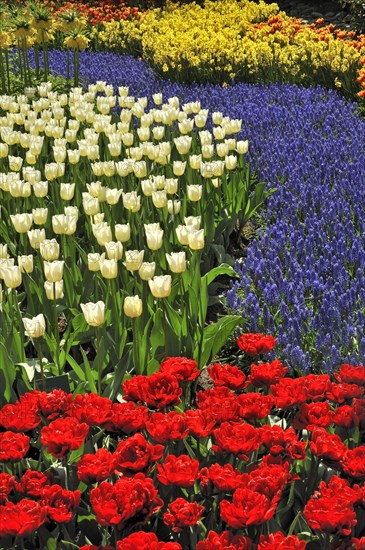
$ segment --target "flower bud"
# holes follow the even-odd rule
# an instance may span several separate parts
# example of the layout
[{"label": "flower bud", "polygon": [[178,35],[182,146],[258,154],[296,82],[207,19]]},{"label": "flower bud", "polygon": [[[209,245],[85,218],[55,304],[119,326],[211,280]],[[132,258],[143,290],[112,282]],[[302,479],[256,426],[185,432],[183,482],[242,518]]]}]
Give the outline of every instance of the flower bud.
[{"label": "flower bud", "polygon": [[6,244],[0,244],[0,260],[3,259],[7,259],[9,258],[8,249],[8,245]]},{"label": "flower bud", "polygon": [[10,171],[19,172],[21,169],[23,163],[23,159],[21,157],[17,157],[9,155],[8,158],[9,163],[9,167]]},{"label": "flower bud", "polygon": [[45,233],[45,229],[43,228],[41,229],[34,229],[27,232],[27,233],[31,247],[37,250],[40,248],[40,244],[44,241],[46,236]]},{"label": "flower bud", "polygon": [[243,155],[247,153],[248,152],[249,144],[248,140],[243,141],[243,140],[236,142],[236,150],[239,154]]},{"label": "flower bud", "polygon": [[214,146],[212,145],[203,145],[201,149],[202,151],[202,156],[204,159],[211,158],[213,157],[214,153]]},{"label": "flower bud", "polygon": [[5,143],[0,143],[0,158],[6,158],[8,155],[9,148],[7,144]]},{"label": "flower bud", "polygon": [[194,229],[196,230],[200,229],[201,223],[201,216],[190,216],[188,217],[184,217],[184,221],[186,225],[186,226],[190,226]]},{"label": "flower bud", "polygon": [[112,241],[112,234],[111,227],[106,223],[108,222],[100,222],[102,223],[94,224],[92,226],[92,230],[94,235],[97,240],[98,244],[101,246],[105,246],[106,243]]},{"label": "flower bud", "polygon": [[237,157],[234,155],[229,155],[225,157],[225,165],[228,171],[229,170],[234,170],[237,166]]},{"label": "flower bud", "polygon": [[156,126],[152,128],[152,133],[155,140],[160,140],[164,137],[165,131],[165,127],[163,126]]},{"label": "flower bud", "polygon": [[99,301],[96,303],[89,302],[85,304],[80,304],[83,313],[86,321],[89,325],[89,326],[98,327],[105,322],[105,304],[103,301]]},{"label": "flower bud", "polygon": [[167,194],[173,194],[177,193],[178,185],[178,178],[167,178],[165,181],[165,189]]},{"label": "flower bud", "polygon": [[188,185],[187,188],[187,195],[189,200],[195,202],[199,201],[202,197],[202,185]]},{"label": "flower bud", "polygon": [[33,189],[34,193],[37,198],[43,198],[47,195],[48,191],[48,181],[38,181],[40,182],[36,182],[33,186]]},{"label": "flower bud", "polygon": [[140,267],[138,271],[139,271],[139,275],[141,279],[146,281],[150,279],[154,276],[155,272],[156,265],[155,262],[143,262]]},{"label": "flower bud", "polygon": [[75,191],[75,183],[61,183],[60,188],[60,196],[62,200],[64,200],[68,201],[73,199]]},{"label": "flower bud", "polygon": [[171,292],[171,282],[172,280],[170,275],[165,275],[163,276],[156,276],[152,279],[148,281],[149,286],[152,294],[155,298],[164,298],[169,296]]},{"label": "flower bud", "polygon": [[44,269],[46,280],[53,283],[61,281],[63,277],[64,261],[56,260],[52,262],[44,261]]},{"label": "flower bud", "polygon": [[100,254],[98,253],[88,253],[88,269],[93,272],[101,271],[100,270]]},{"label": "flower bud", "polygon": [[155,93],[157,94],[153,94],[152,97],[155,104],[156,105],[161,105],[163,100],[163,98],[162,93]]},{"label": "flower bud", "polygon": [[199,250],[204,248],[204,229],[200,229],[202,230],[192,230],[188,235],[188,244],[191,250]]},{"label": "flower bud", "polygon": [[177,138],[174,138],[174,142],[179,154],[187,154],[189,151],[191,147],[192,143],[192,137],[190,136],[181,136]]},{"label": "flower bud", "polygon": [[141,298],[137,295],[133,296],[130,296],[125,298],[123,307],[125,315],[129,317],[134,318],[139,317],[142,313],[142,302]]},{"label": "flower bud", "polygon": [[186,166],[186,162],[178,161],[173,161],[173,172],[175,176],[181,176],[184,174]]},{"label": "flower bud", "polygon": [[223,118],[223,114],[220,112],[213,112],[212,115],[212,120],[213,124],[214,124],[218,125],[222,123]]},{"label": "flower bud", "polygon": [[1,275],[7,288],[16,288],[20,286],[22,282],[22,277],[21,270],[19,266],[11,266],[7,267],[1,267],[0,269]]},{"label": "flower bud", "polygon": [[9,182],[9,191],[12,196],[12,197],[16,198],[23,197],[21,198],[26,198],[30,196],[31,194],[31,187],[29,183],[30,182],[25,182],[22,180],[14,180]]},{"label": "flower bud", "polygon": [[77,222],[77,218],[73,215],[59,214],[61,215],[52,215],[52,224],[53,230],[55,234],[60,234],[71,235],[75,233],[76,229]]},{"label": "flower bud", "polygon": [[28,232],[33,222],[33,218],[32,214],[28,213],[24,213],[20,214],[10,215],[11,220],[13,225],[15,229],[18,233],[24,233]]},{"label": "flower bud", "polygon": [[140,162],[136,162],[134,166],[134,173],[137,178],[142,178],[146,177],[147,173],[147,166],[145,161],[138,161]]},{"label": "flower bud", "polygon": [[122,243],[126,242],[130,239],[131,233],[130,226],[129,222],[126,224],[116,224],[115,227],[115,238]]},{"label": "flower bud", "polygon": [[223,158],[227,156],[229,152],[228,144],[226,143],[220,143],[216,145],[217,153],[219,157]]},{"label": "flower bud", "polygon": [[213,133],[214,137],[218,140],[222,140],[224,139],[226,135],[226,129],[219,126],[213,128]]},{"label": "flower bud", "polygon": [[65,206],[64,209],[64,213],[66,216],[70,216],[78,220],[79,215],[79,211],[77,206]]},{"label": "flower bud", "polygon": [[136,250],[126,250],[125,253],[125,266],[127,270],[132,271],[136,271],[140,268],[143,261],[144,254],[144,250],[140,251]]},{"label": "flower bud", "polygon": [[155,207],[158,208],[164,208],[167,204],[167,194],[165,190],[162,190],[158,191],[153,191],[152,196],[152,201]]},{"label": "flower bud", "polygon": [[57,239],[46,239],[41,243],[40,244],[40,253],[42,257],[45,261],[51,262],[58,259],[60,251],[60,247],[56,240]]},{"label": "flower bud", "polygon": [[46,294],[48,300],[53,300],[62,299],[64,295],[63,292],[63,280],[55,283],[48,281],[44,282],[44,287]]},{"label": "flower bud", "polygon": [[23,256],[18,256],[18,264],[21,269],[22,274],[23,273],[32,273],[34,266],[33,255],[21,255]]},{"label": "flower bud", "polygon": [[89,196],[91,197],[84,197],[83,200],[83,205],[84,211],[86,215],[93,216],[99,212],[99,202],[98,198],[93,197]]},{"label": "flower bud", "polygon": [[151,231],[147,231],[146,229],[146,235],[147,245],[150,250],[154,251],[158,250],[162,247],[164,231],[161,229],[157,229],[159,230]]},{"label": "flower bud", "polygon": [[137,133],[140,140],[142,142],[148,141],[150,137],[150,128],[148,127],[141,127],[137,129]]},{"label": "flower bud", "polygon": [[122,194],[122,190],[119,190],[115,188],[109,189],[111,188],[107,188],[106,191],[106,202],[110,205],[116,205],[118,202]]},{"label": "flower bud", "polygon": [[48,215],[48,208],[37,208],[32,210],[33,219],[34,223],[38,225],[42,225],[46,223]]},{"label": "flower bud", "polygon": [[136,191],[126,193],[122,193],[123,201],[123,206],[128,210],[129,210],[134,213],[139,211],[141,206],[141,196],[137,195]]},{"label": "flower bud", "polygon": [[185,250],[181,252],[174,253],[168,254],[166,252],[166,257],[170,270],[174,273],[181,273],[185,271],[186,269],[186,257]]},{"label": "flower bud", "polygon": [[24,318],[22,319],[25,331],[25,334],[29,337],[33,338],[37,338],[42,337],[45,333],[46,325],[45,318],[43,314],[39,314],[31,319]]},{"label": "flower bud", "polygon": [[100,257],[100,271],[102,276],[106,279],[113,279],[117,277],[118,275],[118,267],[117,260],[115,259],[106,259],[104,254],[103,253]]},{"label": "flower bud", "polygon": [[200,169],[200,167],[202,159],[202,155],[201,154],[199,155],[190,155],[189,159],[189,163],[192,169],[196,170]]},{"label": "flower bud", "polygon": [[194,123],[194,121],[195,120],[186,118],[187,119],[185,119],[178,123],[179,132],[184,135],[189,133],[193,131]]},{"label": "flower bud", "polygon": [[80,158],[80,150],[77,149],[73,150],[69,149],[67,151],[68,159],[70,164],[76,164],[79,162]]},{"label": "flower bud", "polygon": [[178,214],[180,212],[181,206],[181,201],[177,200],[168,200],[167,205],[168,210],[169,214],[174,215]]},{"label": "flower bud", "polygon": [[121,242],[117,241],[118,242],[110,241],[106,243],[105,242],[105,247],[108,258],[109,259],[121,260],[123,253],[123,246]]}]

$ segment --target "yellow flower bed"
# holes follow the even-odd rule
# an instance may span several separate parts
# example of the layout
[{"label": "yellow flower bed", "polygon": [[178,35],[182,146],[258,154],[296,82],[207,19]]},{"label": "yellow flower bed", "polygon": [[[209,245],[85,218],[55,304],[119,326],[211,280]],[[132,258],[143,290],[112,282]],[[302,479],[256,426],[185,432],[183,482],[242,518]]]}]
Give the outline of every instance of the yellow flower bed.
[{"label": "yellow flower bed", "polygon": [[357,91],[356,74],[361,65],[360,60],[365,57],[365,36],[353,40],[354,34],[335,30],[332,24],[324,28],[320,22],[316,25],[304,25],[301,20],[288,17],[284,12],[280,12],[277,4],[256,3],[245,0],[207,0],[203,8],[196,3],[181,5],[168,2],[166,8],[149,10],[141,16],[140,20],[114,21],[104,24],[104,30],[98,34],[99,44],[111,48],[121,48],[126,51],[139,54],[167,77],[186,82],[205,81],[228,83],[233,79],[251,82],[288,81],[309,84],[314,82],[342,88],[351,95]]}]

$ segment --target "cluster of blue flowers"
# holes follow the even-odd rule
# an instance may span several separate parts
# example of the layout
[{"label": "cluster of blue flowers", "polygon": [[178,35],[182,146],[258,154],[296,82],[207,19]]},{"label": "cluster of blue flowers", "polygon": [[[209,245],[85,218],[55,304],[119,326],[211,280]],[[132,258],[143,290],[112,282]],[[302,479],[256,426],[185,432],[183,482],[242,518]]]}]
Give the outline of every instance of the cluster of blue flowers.
[{"label": "cluster of blue flowers", "polygon": [[[102,79],[115,86],[129,86],[130,94],[140,98],[161,91],[165,98],[177,95],[183,102],[200,99],[202,107],[243,120],[241,138],[250,141],[249,162],[261,181],[266,181],[269,188],[278,188],[268,201],[266,214],[267,227],[249,247],[246,258],[235,266],[240,277],[227,294],[227,305],[234,310],[242,312],[245,322],[245,330],[270,333],[277,337],[277,351],[288,366],[305,372],[321,369],[329,373],[344,361],[356,364],[365,362],[365,122],[358,115],[354,104],[344,102],[337,93],[318,87],[302,89],[292,85],[275,84],[266,86],[238,84],[227,88],[211,85],[197,85],[187,86],[159,80],[152,70],[143,62],[130,57],[107,53],[94,53],[86,51],[80,55],[80,78],[85,84]],[[56,73],[66,75],[66,52],[54,51],[50,53],[50,65]]]}]

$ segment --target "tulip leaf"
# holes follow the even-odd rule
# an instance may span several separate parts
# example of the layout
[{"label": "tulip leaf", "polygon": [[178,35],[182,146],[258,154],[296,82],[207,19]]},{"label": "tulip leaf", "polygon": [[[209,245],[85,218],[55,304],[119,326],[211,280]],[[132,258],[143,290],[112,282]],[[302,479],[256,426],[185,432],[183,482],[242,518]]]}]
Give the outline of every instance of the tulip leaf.
[{"label": "tulip leaf", "polygon": [[164,314],[161,308],[158,308],[155,313],[153,321],[154,322],[153,327],[151,331],[150,341],[151,347],[151,357],[156,357],[156,351],[160,348],[164,346],[165,342],[165,333],[163,324],[164,322]]},{"label": "tulip leaf", "polygon": [[12,390],[12,386],[15,380],[16,376],[16,369],[8,354],[7,350],[3,343],[0,342],[0,386],[7,402],[9,402],[11,398]]},{"label": "tulip leaf", "polygon": [[86,381],[85,374],[82,369],[77,362],[70,354],[67,354],[65,358],[67,362],[71,367],[74,371],[80,381]]},{"label": "tulip leaf", "polygon": [[147,367],[147,375],[149,376],[157,371],[160,365],[159,361],[156,360],[158,359],[153,358],[148,362]]},{"label": "tulip leaf", "polygon": [[83,455],[84,451],[85,444],[83,443],[79,448],[73,451],[69,454],[68,463],[70,465],[76,462],[78,462],[82,455]]},{"label": "tulip leaf", "polygon": [[180,316],[174,308],[167,301],[165,302],[166,312],[166,317],[169,324],[177,337],[179,338],[181,337],[182,325],[182,320]]},{"label": "tulip leaf", "polygon": [[[237,315],[231,315],[229,316],[225,316],[219,319],[217,323],[211,324],[204,329],[202,350],[199,363],[200,368],[208,363],[220,350],[224,345],[234,329],[242,322],[242,317]],[[199,359],[199,349],[195,349],[194,359]]]},{"label": "tulip leaf", "polygon": [[202,278],[206,283],[208,287],[212,281],[213,282],[218,275],[227,275],[231,277],[237,276],[237,274],[233,267],[227,264],[223,264],[219,266],[215,268],[214,268]]},{"label": "tulip leaf", "polygon": [[84,362],[85,377],[89,385],[89,391],[96,393],[97,393],[97,390],[93,376],[93,373],[88,359],[85,352],[81,346],[80,349]]}]

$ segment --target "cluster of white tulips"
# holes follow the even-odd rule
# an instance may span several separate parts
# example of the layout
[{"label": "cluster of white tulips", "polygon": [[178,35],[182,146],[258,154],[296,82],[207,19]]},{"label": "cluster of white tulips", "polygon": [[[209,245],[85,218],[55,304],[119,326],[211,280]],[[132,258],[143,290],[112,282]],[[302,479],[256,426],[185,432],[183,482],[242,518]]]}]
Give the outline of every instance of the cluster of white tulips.
[{"label": "cluster of white tulips", "polygon": [[[45,298],[50,301],[76,298],[71,285],[79,283],[78,304],[66,302],[66,307],[81,307],[89,326],[100,326],[105,320],[106,292],[114,292],[123,297],[123,307],[118,313],[133,318],[139,317],[147,306],[144,284],[156,300],[170,297],[174,279],[189,269],[193,255],[205,248],[214,241],[214,229],[225,206],[225,197],[231,174],[243,163],[243,156],[248,150],[248,141],[238,141],[231,136],[241,130],[241,121],[228,118],[218,112],[211,114],[211,131],[207,129],[208,111],[201,108],[199,101],[181,105],[176,96],[164,103],[161,93],[153,95],[155,107],[147,110],[147,99],[128,96],[128,88],[119,87],[119,96],[104,82],[97,82],[85,92],[80,88],[72,88],[69,94],[59,94],[47,83],[16,97],[0,95],[0,278],[6,289],[18,289],[24,283],[28,292],[36,284],[44,288],[44,293],[36,291],[40,303]],[[83,281],[86,271],[92,274],[95,283],[89,287],[89,296],[85,296]],[[27,334],[35,335],[27,323]]]}]

